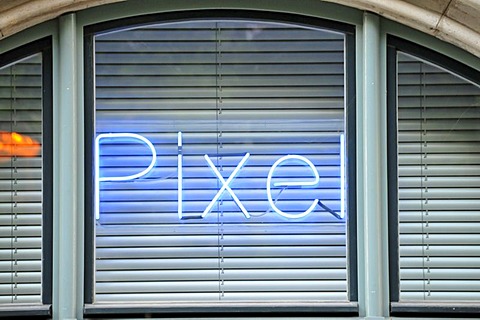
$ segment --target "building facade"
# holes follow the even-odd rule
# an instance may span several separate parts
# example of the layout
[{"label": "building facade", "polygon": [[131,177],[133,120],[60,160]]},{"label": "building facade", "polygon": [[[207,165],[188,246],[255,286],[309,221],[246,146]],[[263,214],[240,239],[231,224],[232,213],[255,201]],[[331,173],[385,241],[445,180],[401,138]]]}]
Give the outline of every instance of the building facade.
[{"label": "building facade", "polygon": [[297,317],[349,319],[477,317],[480,311],[480,124],[479,4],[467,1],[431,1],[421,7],[403,0],[384,3],[361,1],[332,3],[321,1],[187,1],[165,2],[147,1],[80,1],[66,2],[18,1],[2,7],[0,61],[0,255],[0,317],[76,318],[201,317],[222,318]]}]

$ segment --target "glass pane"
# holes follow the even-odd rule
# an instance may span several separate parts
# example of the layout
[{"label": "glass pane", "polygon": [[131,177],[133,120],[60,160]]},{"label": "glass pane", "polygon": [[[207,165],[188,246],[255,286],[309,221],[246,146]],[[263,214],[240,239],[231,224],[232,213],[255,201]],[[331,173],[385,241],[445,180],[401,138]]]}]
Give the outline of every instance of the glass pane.
[{"label": "glass pane", "polygon": [[29,303],[41,303],[42,229],[42,60],[41,54],[37,54],[0,69],[0,304]]},{"label": "glass pane", "polygon": [[400,240],[400,301],[476,301],[480,299],[480,142],[480,87],[438,67],[406,54],[398,53],[398,165]]},{"label": "glass pane", "polygon": [[100,35],[95,39],[96,85],[96,220],[95,302],[194,301],[224,302],[241,301],[263,302],[274,301],[348,301],[345,176],[344,34],[281,24],[252,21],[196,21],[155,25]]}]

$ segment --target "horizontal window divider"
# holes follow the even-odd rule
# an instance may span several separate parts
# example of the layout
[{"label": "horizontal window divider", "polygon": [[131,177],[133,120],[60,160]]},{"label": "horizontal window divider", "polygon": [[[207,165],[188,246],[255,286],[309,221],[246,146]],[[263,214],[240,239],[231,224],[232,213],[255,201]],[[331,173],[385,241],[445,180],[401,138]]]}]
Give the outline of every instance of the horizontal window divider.
[{"label": "horizontal window divider", "polygon": [[456,303],[451,301],[447,302],[440,302],[419,301],[417,302],[391,302],[391,316],[398,316],[405,315],[412,316],[415,314],[422,314],[423,317],[427,314],[443,314],[443,316],[452,313],[466,315],[473,315],[478,316],[480,309],[480,302],[460,302]]},{"label": "horizontal window divider", "polygon": [[327,302],[284,303],[280,302],[264,303],[253,302],[231,303],[175,303],[170,302],[163,304],[140,303],[130,304],[86,304],[84,307],[84,314],[93,317],[97,315],[103,317],[108,314],[112,315],[127,314],[191,314],[196,313],[209,314],[257,314],[270,313],[316,314],[354,315],[358,314],[358,302]]},{"label": "horizontal window divider", "polygon": [[23,304],[13,305],[0,305],[0,318],[23,317],[29,317],[47,318],[51,318],[52,314],[51,305],[27,305]]}]

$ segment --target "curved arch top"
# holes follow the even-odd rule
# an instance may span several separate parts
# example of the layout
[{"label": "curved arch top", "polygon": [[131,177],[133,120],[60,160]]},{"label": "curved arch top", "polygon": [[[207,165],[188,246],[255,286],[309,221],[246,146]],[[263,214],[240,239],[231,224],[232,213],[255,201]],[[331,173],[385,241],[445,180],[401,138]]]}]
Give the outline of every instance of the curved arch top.
[{"label": "curved arch top", "polygon": [[[398,0],[383,1],[379,0],[317,0],[335,3],[376,13],[387,18],[434,36],[457,46],[475,55],[480,57],[480,24],[477,20],[480,16],[480,4],[478,0],[432,0],[428,1]],[[78,11],[88,8],[118,2],[122,2],[127,0],[59,0],[55,1],[43,0],[13,0],[0,5],[0,39],[7,37],[30,27],[55,18],[65,13]]]}]

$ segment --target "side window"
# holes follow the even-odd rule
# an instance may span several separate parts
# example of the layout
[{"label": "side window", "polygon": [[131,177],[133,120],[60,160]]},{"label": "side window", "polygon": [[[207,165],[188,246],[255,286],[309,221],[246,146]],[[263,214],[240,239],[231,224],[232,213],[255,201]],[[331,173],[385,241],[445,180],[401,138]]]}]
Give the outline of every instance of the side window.
[{"label": "side window", "polygon": [[90,209],[86,233],[91,235],[91,252],[87,259],[87,311],[103,304],[132,304],[145,301],[161,303],[183,302],[199,307],[206,301],[218,307],[241,302],[250,307],[254,303],[289,303],[334,302],[347,307],[356,301],[356,262],[349,241],[355,242],[354,183],[348,183],[354,169],[353,119],[347,119],[347,93],[354,89],[345,77],[347,36],[344,32],[289,24],[240,19],[234,20],[206,20],[156,24],[110,32],[93,32],[90,39],[94,44],[94,56],[85,64],[92,67],[95,87],[85,99],[91,101],[90,116],[94,121],[87,148],[92,154],[86,167],[92,168],[91,179],[86,182],[95,191],[87,205]]},{"label": "side window", "polygon": [[15,306],[34,305],[29,314],[48,313],[51,296],[51,254],[52,250],[51,233],[51,178],[51,87],[51,54],[50,39],[45,39],[4,54],[0,56],[0,307],[4,310],[15,309]]},{"label": "side window", "polygon": [[[396,140],[389,143],[397,149],[391,160],[396,162],[396,176],[391,178],[391,183],[396,183],[394,196],[389,197],[393,201],[398,200],[396,208],[392,207],[391,216],[396,222],[398,247],[396,256],[392,257],[392,262],[397,261],[393,275],[397,282],[392,284],[393,295],[400,306],[414,302],[420,311],[426,306],[448,311],[461,310],[458,306],[465,302],[474,302],[480,300],[480,236],[480,92],[479,73],[458,64],[454,64],[444,57],[429,54],[421,49],[409,50],[410,45],[403,47],[401,42],[398,47],[390,48],[390,66],[397,71],[390,70],[390,77],[398,80],[392,89],[397,91],[396,101],[389,106],[391,114],[396,111],[396,119],[391,118],[390,127],[397,123]],[[409,311],[407,307],[399,310]]]}]

